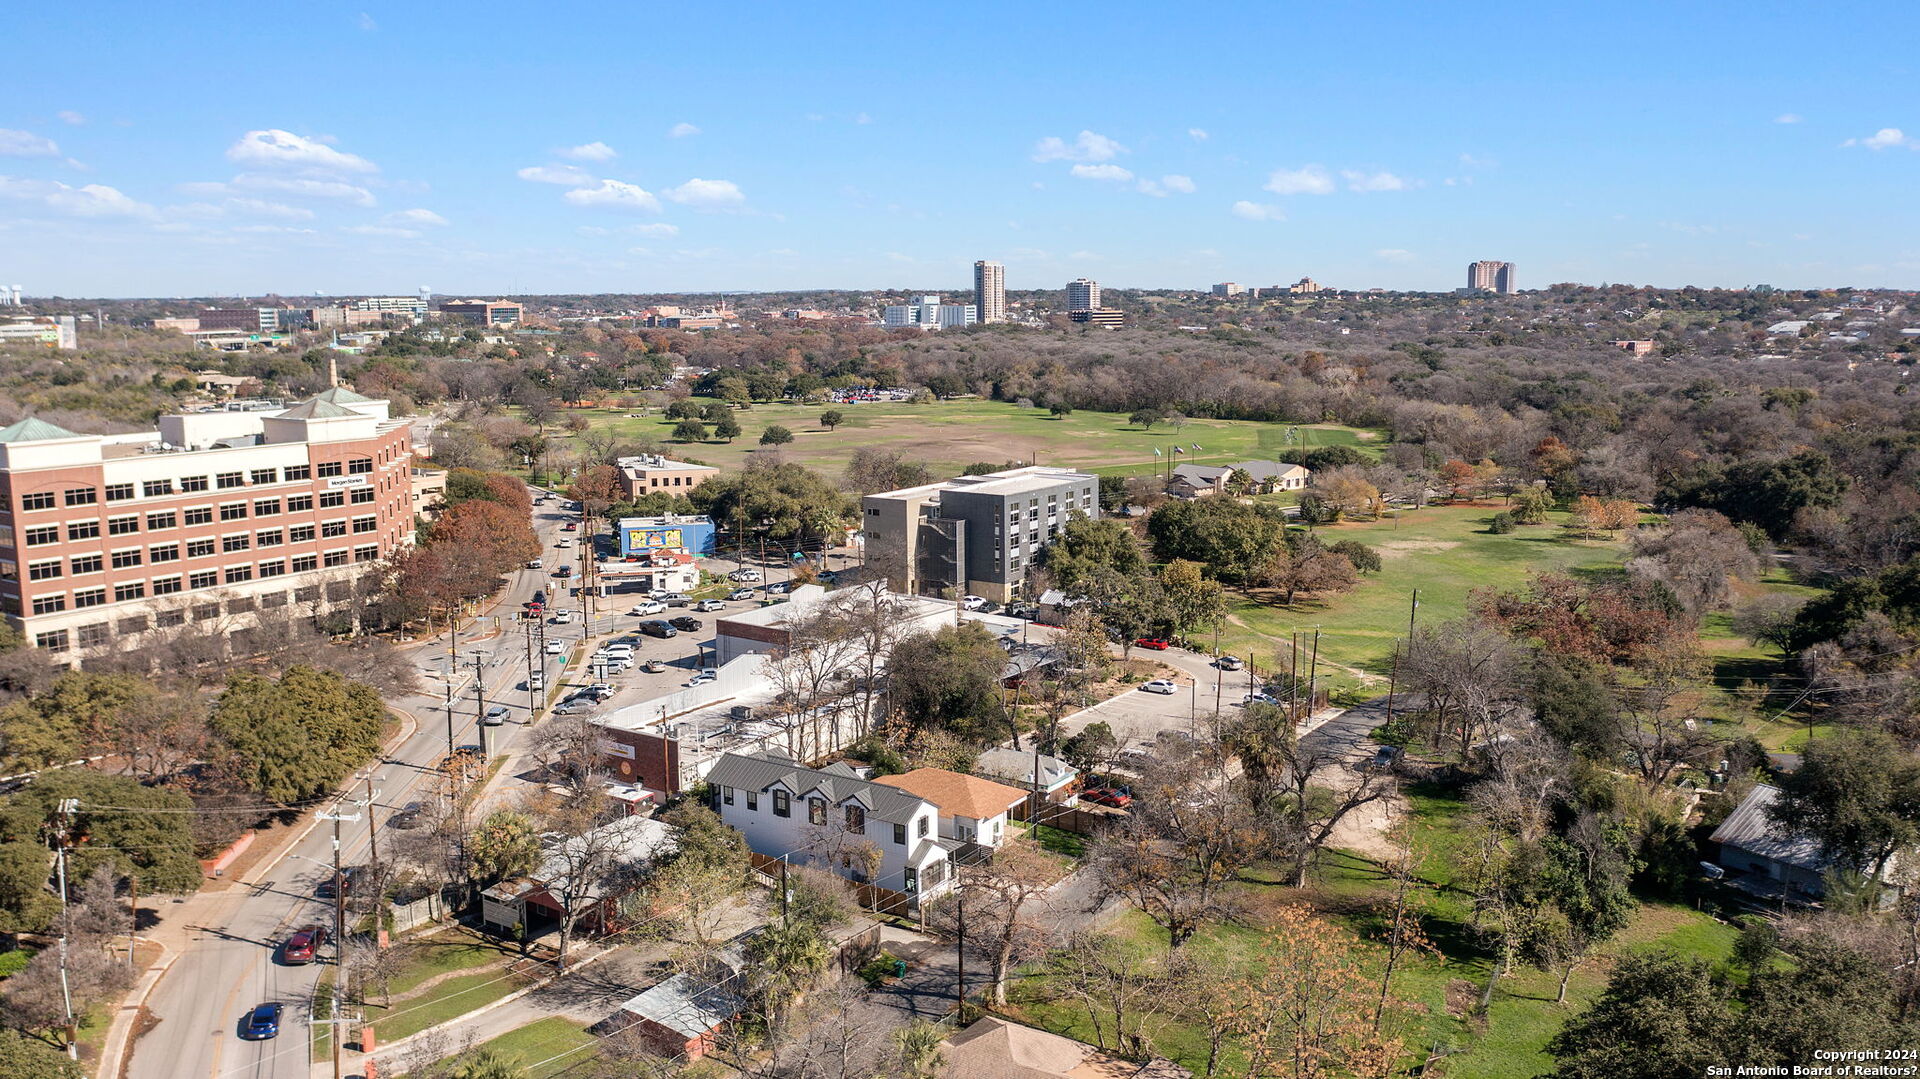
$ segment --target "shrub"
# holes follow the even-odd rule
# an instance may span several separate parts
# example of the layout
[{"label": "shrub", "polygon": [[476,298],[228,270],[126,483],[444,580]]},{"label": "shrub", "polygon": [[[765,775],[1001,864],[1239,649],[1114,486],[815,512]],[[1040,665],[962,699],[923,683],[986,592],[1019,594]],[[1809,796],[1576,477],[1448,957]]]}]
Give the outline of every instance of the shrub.
[{"label": "shrub", "polygon": [[1488,528],[1489,533],[1499,535],[1513,533],[1516,528],[1516,522],[1514,516],[1510,513],[1503,511],[1495,514],[1489,521]]}]

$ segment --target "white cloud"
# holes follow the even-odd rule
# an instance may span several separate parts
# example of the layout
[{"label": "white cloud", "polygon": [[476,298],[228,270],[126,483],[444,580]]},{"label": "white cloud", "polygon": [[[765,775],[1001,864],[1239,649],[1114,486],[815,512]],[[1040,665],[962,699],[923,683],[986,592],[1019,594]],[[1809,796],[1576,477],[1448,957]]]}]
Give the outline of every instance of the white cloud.
[{"label": "white cloud", "polygon": [[56,143],[49,139],[26,131],[0,128],[0,155],[13,156],[58,156],[60,152]]},{"label": "white cloud", "polygon": [[1490,158],[1478,157],[1470,153],[1461,153],[1459,157],[1459,163],[1466,168],[1493,168],[1497,167],[1498,162]]},{"label": "white cloud", "polygon": [[1071,174],[1077,178],[1101,181],[1110,181],[1125,182],[1133,179],[1134,174],[1119,165],[1109,164],[1077,164],[1071,167]]},{"label": "white cloud", "polygon": [[343,231],[353,234],[370,236],[413,239],[421,235],[418,231],[404,228],[378,225],[347,226]]},{"label": "white cloud", "polygon": [[314,234],[316,230],[308,228],[268,224],[249,224],[232,226],[231,231],[238,233],[263,234],[292,234],[309,235]]},{"label": "white cloud", "polygon": [[1178,174],[1171,174],[1162,177],[1160,183],[1169,190],[1185,194],[1195,193],[1196,186],[1190,177]]},{"label": "white cloud", "polygon": [[1334,182],[1326,169],[1318,165],[1308,165],[1297,170],[1279,169],[1272,172],[1263,186],[1265,190],[1282,195],[1297,195],[1301,194],[1324,195],[1334,192]]},{"label": "white cloud", "polygon": [[1159,180],[1142,179],[1138,182],[1137,189],[1140,193],[1153,197],[1165,197],[1174,192],[1189,194],[1194,193],[1195,185],[1190,178],[1182,175],[1172,174],[1163,177]]},{"label": "white cloud", "polygon": [[636,185],[610,179],[600,180],[597,186],[576,188],[565,193],[564,198],[574,205],[592,208],[606,208],[658,212],[662,207],[655,196]]},{"label": "white cloud", "polygon": [[366,32],[370,32],[374,31],[379,27],[376,21],[368,12],[362,12],[357,16],[356,24],[361,31]]},{"label": "white cloud", "polygon": [[668,132],[669,137],[680,138],[701,134],[701,129],[692,123],[682,122],[675,124]]},{"label": "white cloud", "polygon": [[528,182],[548,183],[576,187],[589,186],[595,184],[595,179],[585,171],[574,166],[564,165],[562,166],[532,166],[520,169],[516,173],[517,177]]},{"label": "white cloud", "polygon": [[445,226],[450,223],[442,216],[430,210],[422,208],[415,208],[391,213],[382,218],[386,224],[397,226]]},{"label": "white cloud", "polygon": [[745,203],[745,197],[737,185],[730,181],[693,178],[676,187],[662,191],[663,196],[674,202],[700,209],[720,209],[736,207]]},{"label": "white cloud", "polygon": [[1346,182],[1349,190],[1359,192],[1373,192],[1408,190],[1414,184],[1389,172],[1383,171],[1370,174],[1355,170],[1342,170],[1341,175]]},{"label": "white cloud", "polygon": [[88,218],[123,217],[152,220],[158,216],[154,207],[140,202],[109,186],[95,184],[73,187],[60,182],[17,179],[0,176],[0,196],[37,202],[52,210],[68,216]]},{"label": "white cloud", "polygon": [[1195,141],[1205,141],[1210,138],[1210,134],[1206,130],[1197,127],[1188,129],[1188,136]]},{"label": "white cloud", "polygon": [[70,125],[79,126],[87,123],[86,115],[74,110],[61,110],[56,115],[62,121]]},{"label": "white cloud", "polygon": [[1378,249],[1374,255],[1383,261],[1400,264],[1409,263],[1415,260],[1416,256],[1410,251],[1403,249],[1390,249]]},{"label": "white cloud", "polygon": [[598,162],[608,161],[618,156],[617,151],[602,141],[596,141],[559,151],[562,156],[575,160]]},{"label": "white cloud", "polygon": [[1900,128],[1881,128],[1874,134],[1864,138],[1846,140],[1843,146],[1860,146],[1876,151],[1891,148],[1905,147],[1911,149],[1920,149],[1920,139],[1907,137]]},{"label": "white cloud", "polygon": [[[268,191],[299,197],[344,201],[363,206],[373,206],[376,201],[371,191],[364,187],[341,181],[285,177],[254,173],[242,173],[235,176],[227,187],[255,191]],[[205,188],[213,185],[190,185],[199,188]]]},{"label": "white cloud", "polygon": [[591,237],[604,237],[612,234],[612,230],[598,226],[580,226],[575,230],[579,235]]},{"label": "white cloud", "polygon": [[1036,144],[1032,157],[1034,161],[1043,163],[1057,160],[1083,162],[1097,162],[1110,160],[1119,154],[1127,152],[1126,148],[1111,138],[1083,129],[1071,145],[1058,137],[1045,137]]},{"label": "white cloud", "polygon": [[1234,216],[1251,221],[1285,221],[1285,215],[1279,206],[1257,203],[1241,199],[1232,204],[1230,211]]},{"label": "white cloud", "polygon": [[228,159],[244,165],[333,173],[368,173],[378,171],[377,166],[364,158],[334,149],[322,139],[302,137],[280,129],[265,129],[248,132],[227,151]]},{"label": "white cloud", "polygon": [[662,223],[652,223],[633,226],[627,231],[641,235],[661,237],[669,237],[677,235],[681,230],[671,223]]},{"label": "white cloud", "polygon": [[855,117],[855,123],[861,125],[867,125],[872,123],[872,119],[869,114],[863,111]]},{"label": "white cloud", "polygon": [[1796,124],[1801,123],[1803,118],[1796,113],[1788,112],[1780,115],[1775,118],[1774,122],[1778,124]]},{"label": "white cloud", "polygon": [[232,212],[249,216],[277,218],[284,220],[310,220],[315,216],[313,211],[276,202],[249,198],[236,197],[226,200],[224,208]]}]

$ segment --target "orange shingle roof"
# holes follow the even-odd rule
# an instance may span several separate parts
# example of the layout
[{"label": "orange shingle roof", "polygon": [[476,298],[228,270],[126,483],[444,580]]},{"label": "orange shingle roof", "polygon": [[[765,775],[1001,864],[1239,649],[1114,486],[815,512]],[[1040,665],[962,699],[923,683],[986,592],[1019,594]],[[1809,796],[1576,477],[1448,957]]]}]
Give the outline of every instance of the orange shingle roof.
[{"label": "orange shingle roof", "polygon": [[1027,791],[992,781],[943,769],[921,768],[903,774],[878,777],[873,781],[892,786],[931,802],[945,815],[967,817],[978,820],[997,816],[1028,797]]}]

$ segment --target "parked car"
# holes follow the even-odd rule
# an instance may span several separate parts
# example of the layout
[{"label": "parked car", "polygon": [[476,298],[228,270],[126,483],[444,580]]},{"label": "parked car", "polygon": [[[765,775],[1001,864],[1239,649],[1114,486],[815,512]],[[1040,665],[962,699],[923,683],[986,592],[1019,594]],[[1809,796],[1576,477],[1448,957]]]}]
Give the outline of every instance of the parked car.
[{"label": "parked car", "polygon": [[1176,692],[1177,688],[1176,683],[1168,679],[1155,679],[1141,684],[1140,689],[1147,692],[1166,695],[1170,695]]},{"label": "parked car", "polygon": [[617,693],[617,689],[609,683],[597,682],[589,686],[578,695],[590,696],[601,701],[609,699]]},{"label": "parked car", "polygon": [[792,587],[792,581],[785,582],[776,582],[765,585],[764,590],[768,595],[781,595],[789,593]]},{"label": "parked car", "polygon": [[543,569],[543,560],[539,558],[529,560],[526,564],[526,569]]},{"label": "parked car", "polygon": [[676,637],[679,631],[666,621],[658,619],[649,619],[639,623],[638,628],[641,632],[649,636],[664,639]]},{"label": "parked car", "polygon": [[973,611],[981,610],[988,602],[986,598],[981,596],[968,594],[964,596],[962,600],[962,604],[965,609]]},{"label": "parked car", "polygon": [[569,578],[574,574],[571,565],[561,565],[551,572],[551,576],[562,578]]},{"label": "parked car", "polygon": [[500,704],[496,704],[488,707],[481,720],[483,726],[500,726],[506,722],[510,712],[507,706]]},{"label": "parked car", "polygon": [[1279,698],[1264,692],[1252,692],[1243,696],[1242,705],[1256,704],[1254,703],[1277,706],[1283,703]]},{"label": "parked car", "polygon": [[702,599],[691,606],[691,610],[703,613],[714,612],[724,610],[724,603],[718,599]]},{"label": "parked car", "polygon": [[566,522],[562,527],[562,531],[572,532],[578,530],[578,522]]},{"label": "parked car", "polygon": [[562,702],[553,709],[553,715],[568,716],[587,713],[596,708],[600,702],[596,699],[586,695],[577,695]]},{"label": "parked car", "polygon": [[636,652],[635,644],[624,642],[611,642],[601,647],[597,653],[600,657],[616,659],[631,659]]},{"label": "parked car", "polygon": [[1213,665],[1220,670],[1231,671],[1238,671],[1244,669],[1245,663],[1237,657],[1230,655],[1222,655],[1215,660]]},{"label": "parked car", "polygon": [[650,659],[643,664],[641,669],[646,673],[653,674],[664,673],[667,669],[667,664],[661,660],[655,659]]},{"label": "parked car", "polygon": [[660,598],[667,607],[681,607],[688,606],[693,602],[691,597],[685,593],[671,592]]},{"label": "parked car", "polygon": [[556,639],[547,641],[544,647],[545,654],[556,656],[563,655],[567,647],[566,642]]},{"label": "parked car", "polygon": [[309,924],[301,927],[284,942],[281,952],[281,963],[288,965],[302,965],[313,961],[319,948],[325,944],[329,936],[325,928],[316,924]]},{"label": "parked car", "polygon": [[680,631],[687,632],[698,632],[703,626],[702,620],[687,615],[683,615],[669,619],[669,624]]},{"label": "parked car", "polygon": [[1004,612],[1007,616],[1027,620],[1032,620],[1038,616],[1039,610],[1037,606],[1024,604],[1008,605]]},{"label": "parked car", "polygon": [[716,676],[714,672],[710,671],[701,671],[695,675],[684,684],[685,687],[689,688],[710,683],[716,680]]},{"label": "parked car", "polygon": [[559,625],[571,624],[574,618],[575,613],[572,609],[554,610],[549,620],[550,624]]},{"label": "parked car", "polygon": [[564,537],[557,540],[554,545],[557,548],[572,548],[574,541],[570,538]]},{"label": "parked car", "polygon": [[733,601],[746,600],[751,600],[757,595],[756,590],[752,588],[739,588],[733,590],[728,593],[726,598]]},{"label": "parked car", "polygon": [[427,803],[418,800],[408,802],[388,820],[388,827],[403,830],[414,828],[422,822],[428,809]]},{"label": "parked car", "polygon": [[1134,640],[1134,646],[1139,648],[1158,651],[1170,649],[1171,643],[1168,639],[1153,637],[1145,637]]},{"label": "parked car", "polygon": [[757,569],[741,568],[728,574],[728,580],[738,582],[760,582],[763,578],[762,572]]},{"label": "parked car", "polygon": [[1125,808],[1129,806],[1132,800],[1131,795],[1111,788],[1097,788],[1089,790],[1082,791],[1079,797],[1094,804],[1114,808]]},{"label": "parked car", "polygon": [[247,1040],[268,1040],[277,1036],[284,1005],[276,1002],[266,1002],[258,1005],[251,1010],[243,1021],[240,1036]]},{"label": "parked car", "polygon": [[666,605],[658,601],[649,599],[636,605],[629,610],[628,614],[643,617],[663,613],[666,609]]}]

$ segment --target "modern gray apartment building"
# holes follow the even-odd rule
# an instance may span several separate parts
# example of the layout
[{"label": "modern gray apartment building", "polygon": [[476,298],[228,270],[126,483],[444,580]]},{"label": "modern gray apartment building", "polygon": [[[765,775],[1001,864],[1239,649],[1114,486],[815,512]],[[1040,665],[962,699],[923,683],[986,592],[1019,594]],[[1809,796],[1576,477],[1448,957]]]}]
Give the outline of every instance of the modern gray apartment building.
[{"label": "modern gray apartment building", "polygon": [[892,588],[910,594],[938,594],[947,590],[1004,602],[1016,595],[1041,550],[1076,513],[1099,517],[1098,478],[1088,473],[1043,466],[1030,466],[870,495],[863,498],[863,526],[868,564],[885,568]]}]

